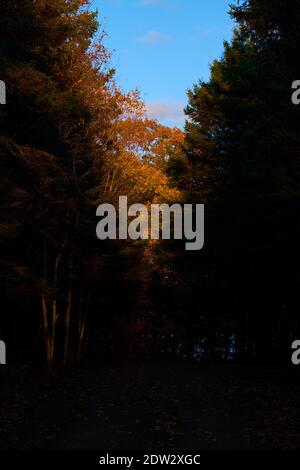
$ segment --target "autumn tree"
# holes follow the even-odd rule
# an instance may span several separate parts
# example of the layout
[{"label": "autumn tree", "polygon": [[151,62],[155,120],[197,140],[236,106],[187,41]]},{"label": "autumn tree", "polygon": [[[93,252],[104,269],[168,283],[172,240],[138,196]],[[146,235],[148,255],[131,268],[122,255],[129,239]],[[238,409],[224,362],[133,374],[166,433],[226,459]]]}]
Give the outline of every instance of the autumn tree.
[{"label": "autumn tree", "polygon": [[[109,122],[119,112],[112,104],[110,88],[111,73],[106,67],[108,55],[101,42],[93,42],[93,37],[97,29],[96,13],[89,12],[88,6],[89,2],[60,0],[54,1],[16,1],[7,2],[1,6],[1,74],[8,87],[8,104],[2,116],[1,137],[2,162],[6,169],[5,174],[3,216],[3,230],[7,245],[12,242],[17,251],[8,251],[14,261],[10,262],[4,258],[4,263],[11,272],[10,278],[16,278],[15,271],[28,274],[32,280],[31,289],[39,293],[42,313],[42,326],[49,367],[53,365],[57,356],[56,349],[58,328],[64,329],[64,361],[68,359],[70,344],[70,328],[73,311],[73,287],[80,264],[80,246],[77,242],[79,234],[85,227],[85,218],[90,211],[89,188],[97,185],[101,175],[92,174],[93,167],[110,145]],[[29,243],[26,252],[22,254],[23,239]],[[78,342],[81,338],[83,325],[79,323]]]},{"label": "autumn tree", "polygon": [[[108,268],[104,263],[107,258],[112,259],[119,250],[118,245],[111,248],[100,246],[95,237],[96,209],[98,203],[114,201],[118,195],[127,195],[135,201],[146,202],[172,200],[179,196],[159,164],[167,160],[169,151],[182,141],[183,135],[179,130],[166,128],[146,118],[144,105],[135,91],[125,94],[119,90],[113,78],[114,72],[109,67],[110,55],[103,44],[104,33],[99,32],[96,12],[90,11],[90,2],[83,0],[41,0],[31,1],[9,0],[1,5],[0,30],[0,75],[7,85],[7,106],[1,108],[0,152],[2,169],[1,178],[2,199],[0,232],[2,241],[1,274],[4,281],[3,293],[5,308],[18,313],[12,322],[7,315],[4,320],[14,337],[19,329],[31,330],[32,343],[39,333],[43,340],[49,369],[53,370],[55,364],[66,363],[80,354],[87,332],[87,319],[96,289],[95,284]],[[37,311],[41,318],[40,329],[36,320]]]}]

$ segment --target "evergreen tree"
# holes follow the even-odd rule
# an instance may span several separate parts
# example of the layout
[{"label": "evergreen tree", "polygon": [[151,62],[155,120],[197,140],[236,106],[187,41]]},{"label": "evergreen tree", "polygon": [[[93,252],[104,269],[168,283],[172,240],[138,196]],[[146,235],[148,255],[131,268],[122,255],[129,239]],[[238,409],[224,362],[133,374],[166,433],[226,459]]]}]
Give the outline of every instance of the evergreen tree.
[{"label": "evergreen tree", "polygon": [[291,104],[291,84],[300,76],[299,64],[296,59],[299,40],[299,25],[300,6],[298,1],[248,0],[231,7],[231,14],[237,23],[233,40],[225,44],[223,58],[212,64],[210,82],[197,84],[189,93],[189,103],[187,113],[190,119],[186,126],[186,151],[198,179],[198,191],[201,198],[203,187],[208,187],[216,199],[220,214],[212,227],[212,232],[222,233],[222,241],[216,234],[210,243],[220,247],[217,257],[213,262],[222,282],[226,282],[226,275],[231,286],[232,298],[231,310],[235,309],[240,341],[240,353],[266,357],[277,352],[288,354],[290,336],[295,334],[296,298],[297,269],[294,260],[299,232],[299,216],[296,208],[299,203],[299,108]]}]

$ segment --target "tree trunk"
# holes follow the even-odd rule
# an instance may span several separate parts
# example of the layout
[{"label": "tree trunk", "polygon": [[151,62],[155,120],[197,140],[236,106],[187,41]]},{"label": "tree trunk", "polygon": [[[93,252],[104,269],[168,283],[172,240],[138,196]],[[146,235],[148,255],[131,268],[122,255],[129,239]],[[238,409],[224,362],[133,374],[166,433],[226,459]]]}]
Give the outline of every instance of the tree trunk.
[{"label": "tree trunk", "polygon": [[68,361],[69,349],[70,331],[71,317],[72,307],[72,303],[73,295],[71,286],[69,286],[67,294],[67,304],[65,322],[65,334],[64,355],[64,365],[66,365]]}]

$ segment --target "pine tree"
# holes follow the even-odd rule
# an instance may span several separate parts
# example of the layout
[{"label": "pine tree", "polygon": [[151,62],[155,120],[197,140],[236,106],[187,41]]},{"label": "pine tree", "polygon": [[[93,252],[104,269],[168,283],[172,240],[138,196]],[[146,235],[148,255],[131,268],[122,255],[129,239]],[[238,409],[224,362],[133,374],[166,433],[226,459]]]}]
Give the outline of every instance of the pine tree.
[{"label": "pine tree", "polygon": [[[291,104],[291,85],[299,75],[299,65],[296,59],[300,33],[298,28],[300,9],[298,1],[248,0],[231,7],[231,14],[237,23],[232,42],[224,44],[224,53],[222,59],[214,62],[211,67],[211,79],[206,83],[197,84],[189,93],[189,102],[187,113],[190,119],[186,126],[186,149],[197,176],[199,195],[204,191],[200,188],[209,187],[217,200],[218,212],[227,215],[218,217],[212,230],[222,234],[223,240],[213,238],[215,245],[221,247],[215,260],[218,273],[224,271],[224,262],[230,267],[221,282],[229,281],[233,294],[231,310],[235,309],[241,347],[239,351],[266,357],[281,348],[288,352],[288,338],[291,332],[296,307],[295,292],[296,267],[292,260],[297,244],[299,217],[295,206],[299,203],[299,108]],[[274,340],[273,330],[282,331]],[[275,300],[273,294],[275,286],[277,294]],[[289,303],[289,309],[282,310]],[[227,252],[228,256],[220,255]]]}]

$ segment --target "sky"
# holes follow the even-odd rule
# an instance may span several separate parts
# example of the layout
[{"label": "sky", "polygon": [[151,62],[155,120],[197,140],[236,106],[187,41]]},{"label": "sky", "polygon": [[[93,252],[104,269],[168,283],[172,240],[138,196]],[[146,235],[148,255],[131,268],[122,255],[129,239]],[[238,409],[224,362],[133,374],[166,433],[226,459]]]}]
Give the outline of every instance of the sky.
[{"label": "sky", "polygon": [[182,127],[184,123],[184,114],[183,110],[187,103],[187,91],[199,80],[208,80],[210,72],[209,64],[222,55],[224,40],[229,40],[232,36],[233,23],[228,14],[229,6],[235,0],[174,0],[93,0],[93,8],[98,8],[101,27],[108,33],[104,43],[113,53],[111,64],[116,68],[116,79],[122,90],[127,91],[138,88],[147,107],[149,117],[158,119],[163,124]]}]

